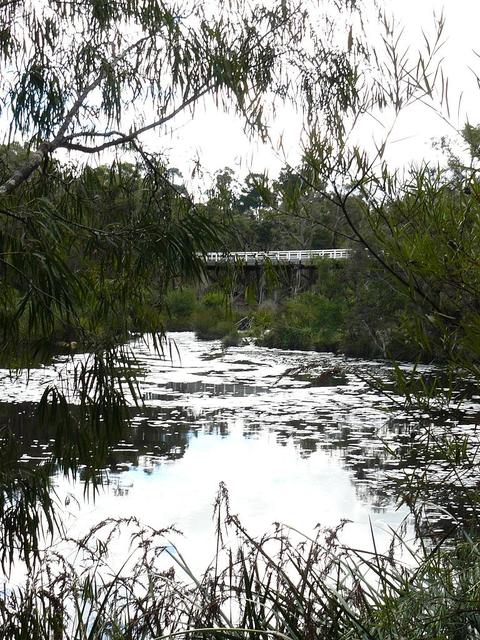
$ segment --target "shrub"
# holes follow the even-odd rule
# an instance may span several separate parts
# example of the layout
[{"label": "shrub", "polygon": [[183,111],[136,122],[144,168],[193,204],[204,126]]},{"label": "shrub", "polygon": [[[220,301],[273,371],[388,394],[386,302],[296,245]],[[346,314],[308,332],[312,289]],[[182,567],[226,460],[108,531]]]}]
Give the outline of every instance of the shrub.
[{"label": "shrub", "polygon": [[251,331],[255,337],[260,337],[268,330],[273,326],[275,316],[278,314],[278,305],[268,301],[259,305],[252,318]]},{"label": "shrub", "polygon": [[208,309],[215,309],[220,310],[226,308],[226,299],[224,294],[220,292],[207,292],[203,297],[201,301],[202,306]]},{"label": "shrub", "polygon": [[221,317],[212,313],[211,310],[205,309],[200,309],[195,315],[193,324],[196,335],[199,339],[208,340],[219,339],[236,331],[234,320]]},{"label": "shrub", "polygon": [[311,293],[304,293],[286,301],[282,311],[272,323],[270,331],[261,338],[261,342],[264,346],[288,349],[337,351],[341,340],[341,331],[343,323],[345,303],[341,300],[331,300],[322,295]]},{"label": "shrub", "polygon": [[197,304],[196,295],[192,289],[185,288],[181,289],[176,289],[168,292],[165,298],[165,304],[170,315],[173,319],[178,318],[185,318],[191,316],[195,311]]},{"label": "shrub", "polygon": [[261,339],[262,346],[285,349],[310,350],[312,347],[312,340],[309,328],[295,327],[281,323],[270,331]]}]

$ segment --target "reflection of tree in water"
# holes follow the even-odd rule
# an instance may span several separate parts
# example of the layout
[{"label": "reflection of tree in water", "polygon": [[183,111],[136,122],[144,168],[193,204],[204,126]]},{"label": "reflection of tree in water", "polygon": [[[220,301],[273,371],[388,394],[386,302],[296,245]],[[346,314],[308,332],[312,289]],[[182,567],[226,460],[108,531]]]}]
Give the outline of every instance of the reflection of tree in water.
[{"label": "reflection of tree in water", "polygon": [[477,431],[478,416],[457,410],[453,410],[404,420],[405,427],[397,432],[390,445],[395,449],[395,455],[388,456],[383,467],[383,473],[378,484],[417,513],[416,526],[422,536],[437,539],[450,534],[458,525],[467,529],[480,527],[474,504],[478,499],[478,473],[479,435]]},{"label": "reflection of tree in water", "polygon": [[16,436],[21,462],[27,467],[46,463],[50,458],[50,446],[55,435],[55,429],[48,424],[40,426],[36,413],[38,403],[28,402],[12,403],[0,402],[0,432],[2,435],[8,432]]},{"label": "reflection of tree in water", "polygon": [[[431,434],[434,428],[440,433],[449,427],[449,423],[477,424],[476,418],[463,413],[453,412],[436,415],[433,419],[410,416],[400,418],[390,417],[381,429],[364,425],[351,425],[324,419],[316,424],[298,420],[292,420],[277,429],[277,440],[282,446],[292,440],[301,457],[306,458],[319,450],[336,453],[346,468],[350,470],[357,493],[360,499],[379,509],[387,507],[395,501],[420,509],[418,524],[423,534],[435,538],[452,530],[452,522],[456,521],[467,527],[480,527],[480,522],[475,521],[475,512],[471,500],[471,491],[461,485],[461,475],[453,471],[453,467],[439,454],[428,437],[420,434]],[[473,462],[469,455],[465,461],[465,466],[472,468]],[[472,450],[477,446],[478,440],[476,436],[470,444]],[[414,472],[417,478],[412,482]],[[424,474],[427,481],[421,481]],[[468,482],[472,484],[471,473]]]},{"label": "reflection of tree in water", "polygon": [[[164,408],[151,408],[145,407],[140,410],[132,408],[129,423],[125,422],[119,441],[112,444],[107,463],[111,470],[126,470],[131,466],[138,466],[144,463],[144,458],[160,460],[173,460],[182,458],[188,446],[190,438],[198,436],[198,432],[224,436],[228,435],[228,423],[223,419],[219,411],[209,413],[208,419],[182,407]],[[37,415],[37,403],[0,403],[0,429],[9,431],[16,436],[22,461],[26,465],[34,466],[49,461],[51,457],[51,448],[55,435],[55,428],[47,424],[40,424]]]},{"label": "reflection of tree in water", "polygon": [[225,437],[229,435],[230,431],[228,419],[223,418],[223,412],[219,411],[212,414],[209,412],[204,421],[202,425],[202,433],[210,435]]},{"label": "reflection of tree in water", "polygon": [[[254,421],[244,420],[241,426],[244,437],[255,438],[268,428],[274,430],[279,445],[285,446],[292,441],[301,458],[307,458],[319,450],[336,455],[351,473],[353,482],[360,499],[381,510],[396,500],[412,504],[412,488],[416,491],[417,505],[428,505],[421,510],[418,526],[424,536],[427,532],[434,538],[444,534],[451,529],[452,518],[468,525],[478,527],[479,523],[474,521],[475,510],[471,505],[471,486],[476,482],[472,455],[466,456],[464,463],[470,483],[468,492],[459,483],[458,474],[449,473],[443,458],[433,455],[434,448],[423,434],[444,431],[455,432],[455,426],[462,425],[456,432],[459,439],[465,433],[470,439],[470,449],[474,448],[478,439],[477,416],[470,416],[457,412],[449,412],[429,418],[388,418],[380,430],[365,421],[350,422],[348,416],[320,414],[312,421],[292,419],[279,425],[268,425],[260,420]],[[232,409],[198,412],[176,405],[171,407],[145,407],[131,410],[130,423],[126,423],[120,440],[112,445],[108,461],[109,469],[118,473],[137,465],[149,473],[165,461],[177,460],[184,456],[191,440],[201,434],[225,437],[229,435],[231,422],[238,417]],[[55,435],[54,428],[47,424],[40,426],[36,416],[36,403],[0,403],[0,428],[9,430],[16,435],[21,445],[22,462],[26,465],[35,465],[49,460],[51,444]],[[422,473],[426,474],[423,482],[417,482]],[[416,483],[411,482],[414,471],[417,475]],[[463,466],[456,464],[457,473]]]},{"label": "reflection of tree in water", "polygon": [[109,461],[111,468],[119,468],[123,464],[130,464],[134,466],[144,466],[149,468],[153,465],[158,465],[161,461],[181,459],[185,454],[191,438],[197,437],[199,431],[224,435],[228,433],[227,424],[213,417],[206,422],[202,415],[181,407],[176,406],[171,408],[163,407],[159,408],[145,407],[133,417],[130,424],[125,427],[125,439],[112,449]]},{"label": "reflection of tree in water", "polygon": [[[166,459],[175,459],[183,456],[188,445],[188,437],[189,429],[181,425],[184,423],[191,424],[193,418],[190,413],[176,409],[175,414],[175,423],[181,426],[172,427],[164,423],[172,417],[164,410],[160,416],[158,412],[148,411],[149,415],[143,414],[141,421],[135,421],[134,410],[131,416],[131,424],[125,423],[119,442],[113,443],[109,454],[108,465],[112,469],[125,464],[138,465],[140,456],[146,453],[152,453]],[[37,414],[37,403],[0,403],[0,429],[7,430],[16,436],[22,461],[26,465],[32,466],[46,463],[52,456],[51,446],[55,437],[55,428],[48,424],[40,424]]]},{"label": "reflection of tree in water", "polygon": [[480,528],[480,521],[475,503],[478,499],[478,494],[472,501],[472,494],[467,492],[460,486],[436,484],[438,485],[428,487],[425,492],[422,491],[424,500],[417,523],[417,528],[420,535],[438,540],[451,536],[455,531],[478,532]]},{"label": "reflection of tree in water", "polygon": [[[35,414],[37,404],[32,402],[22,402],[18,403],[0,402],[0,428],[2,431],[9,430],[27,443],[31,443],[35,436],[37,437],[38,431]],[[48,436],[48,425],[46,425],[42,433]]]},{"label": "reflection of tree in water", "polygon": [[[279,441],[283,445],[291,437],[299,451],[306,456],[313,454],[320,449],[325,451],[338,452],[345,466],[354,470],[357,477],[362,480],[364,470],[371,468],[381,468],[387,463],[389,456],[385,449],[383,441],[375,427],[356,426],[333,420],[306,424],[302,421],[292,420],[277,430]],[[390,432],[390,437],[404,427],[397,425]]]},{"label": "reflection of tree in water", "polygon": [[400,443],[397,453],[399,460],[398,469],[390,474],[387,478],[388,483],[394,487],[396,492],[405,502],[421,512],[416,526],[423,536],[429,536],[436,539],[451,533],[458,527],[468,530],[480,530],[480,521],[476,515],[479,496],[479,435],[477,431],[478,416],[469,415],[453,412],[449,415],[440,414],[431,419],[420,419],[411,429],[408,440],[404,440]]}]

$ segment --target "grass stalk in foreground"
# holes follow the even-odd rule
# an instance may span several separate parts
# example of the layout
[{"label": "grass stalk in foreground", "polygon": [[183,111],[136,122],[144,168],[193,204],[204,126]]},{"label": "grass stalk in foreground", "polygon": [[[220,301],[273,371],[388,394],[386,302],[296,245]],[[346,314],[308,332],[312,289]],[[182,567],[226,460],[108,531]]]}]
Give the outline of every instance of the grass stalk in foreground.
[{"label": "grass stalk in foreground", "polygon": [[[185,559],[170,541],[174,531],[149,529],[134,519],[104,521],[81,540],[69,540],[70,550],[67,556],[50,549],[23,586],[5,590],[0,602],[0,636],[9,640],[114,640],[121,639],[144,640],[180,638],[192,639],[261,640],[376,640],[404,638],[410,640],[455,640],[480,638],[480,557],[478,541],[466,536],[453,547],[415,550],[398,535],[393,537],[388,553],[367,552],[342,545],[338,537],[345,523],[332,530],[319,530],[314,538],[303,536],[293,529],[279,525],[259,539],[253,538],[229,509],[227,491],[222,487],[217,502],[216,552],[213,561],[198,578]],[[117,562],[113,552],[120,537],[130,536],[130,555],[126,561]],[[402,556],[410,556],[408,563],[401,561]]]}]

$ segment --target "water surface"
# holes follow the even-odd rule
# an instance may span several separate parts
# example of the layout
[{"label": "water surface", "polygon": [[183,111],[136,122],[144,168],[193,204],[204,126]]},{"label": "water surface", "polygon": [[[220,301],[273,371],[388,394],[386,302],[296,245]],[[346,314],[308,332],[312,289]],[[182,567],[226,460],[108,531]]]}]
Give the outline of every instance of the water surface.
[{"label": "water surface", "polygon": [[[175,346],[159,356],[148,341],[133,342],[132,349],[143,372],[140,385],[145,407],[133,411],[132,426],[125,430],[124,438],[112,448],[107,472],[108,482],[93,501],[84,501],[82,485],[59,476],[54,480],[59,497],[67,506],[64,520],[70,533],[80,533],[106,516],[136,516],[142,521],[157,527],[173,525],[185,533],[181,546],[192,554],[212,548],[212,507],[220,481],[229,489],[231,506],[253,533],[261,534],[275,522],[285,522],[311,535],[316,525],[334,527],[344,518],[350,521],[343,532],[344,541],[371,548],[371,523],[379,545],[387,545],[392,529],[396,530],[408,515],[408,508],[400,506],[398,484],[408,471],[408,455],[399,458],[386,452],[386,444],[394,450],[411,445],[412,419],[397,407],[393,396],[374,390],[366,380],[371,376],[387,378],[390,369],[382,362],[365,362],[327,354],[271,350],[250,345],[223,350],[217,341],[197,341],[191,333],[170,334]],[[0,422],[7,423],[24,439],[24,464],[35,464],[49,456],[48,433],[40,437],[34,416],[35,405],[46,385],[58,379],[68,366],[64,358],[51,365],[14,377],[3,371],[0,381]]]}]

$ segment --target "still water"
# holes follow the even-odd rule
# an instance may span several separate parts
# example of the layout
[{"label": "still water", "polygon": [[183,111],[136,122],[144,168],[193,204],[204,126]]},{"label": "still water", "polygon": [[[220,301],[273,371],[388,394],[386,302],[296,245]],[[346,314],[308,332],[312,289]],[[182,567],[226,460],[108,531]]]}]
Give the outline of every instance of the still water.
[{"label": "still water", "polygon": [[[389,370],[386,364],[308,352],[271,350],[250,345],[223,349],[218,341],[197,341],[192,333],[170,334],[171,347],[160,357],[147,340],[131,344],[142,373],[140,384],[145,407],[135,411],[131,426],[125,432],[125,437],[113,447],[107,471],[108,482],[93,500],[85,500],[82,486],[63,477],[55,477],[55,488],[65,511],[63,520],[69,534],[80,534],[105,517],[136,516],[142,521],[158,528],[173,525],[184,533],[180,544],[186,554],[212,547],[212,507],[220,481],[229,489],[231,509],[254,534],[260,535],[278,521],[311,535],[316,525],[332,527],[347,518],[342,541],[366,548],[372,547],[371,524],[378,546],[387,545],[393,531],[408,519],[408,508],[400,506],[398,484],[409,468],[397,456],[387,452],[385,444],[394,452],[411,443],[412,417],[406,416],[396,404],[396,398],[374,390],[368,380],[372,377],[387,378]],[[0,382],[0,422],[9,424],[24,440],[24,464],[36,463],[48,456],[49,440],[39,438],[33,413],[45,385],[57,379],[65,368],[65,358],[55,363],[15,377],[2,370]],[[432,504],[430,511],[441,520],[441,512]]]}]

